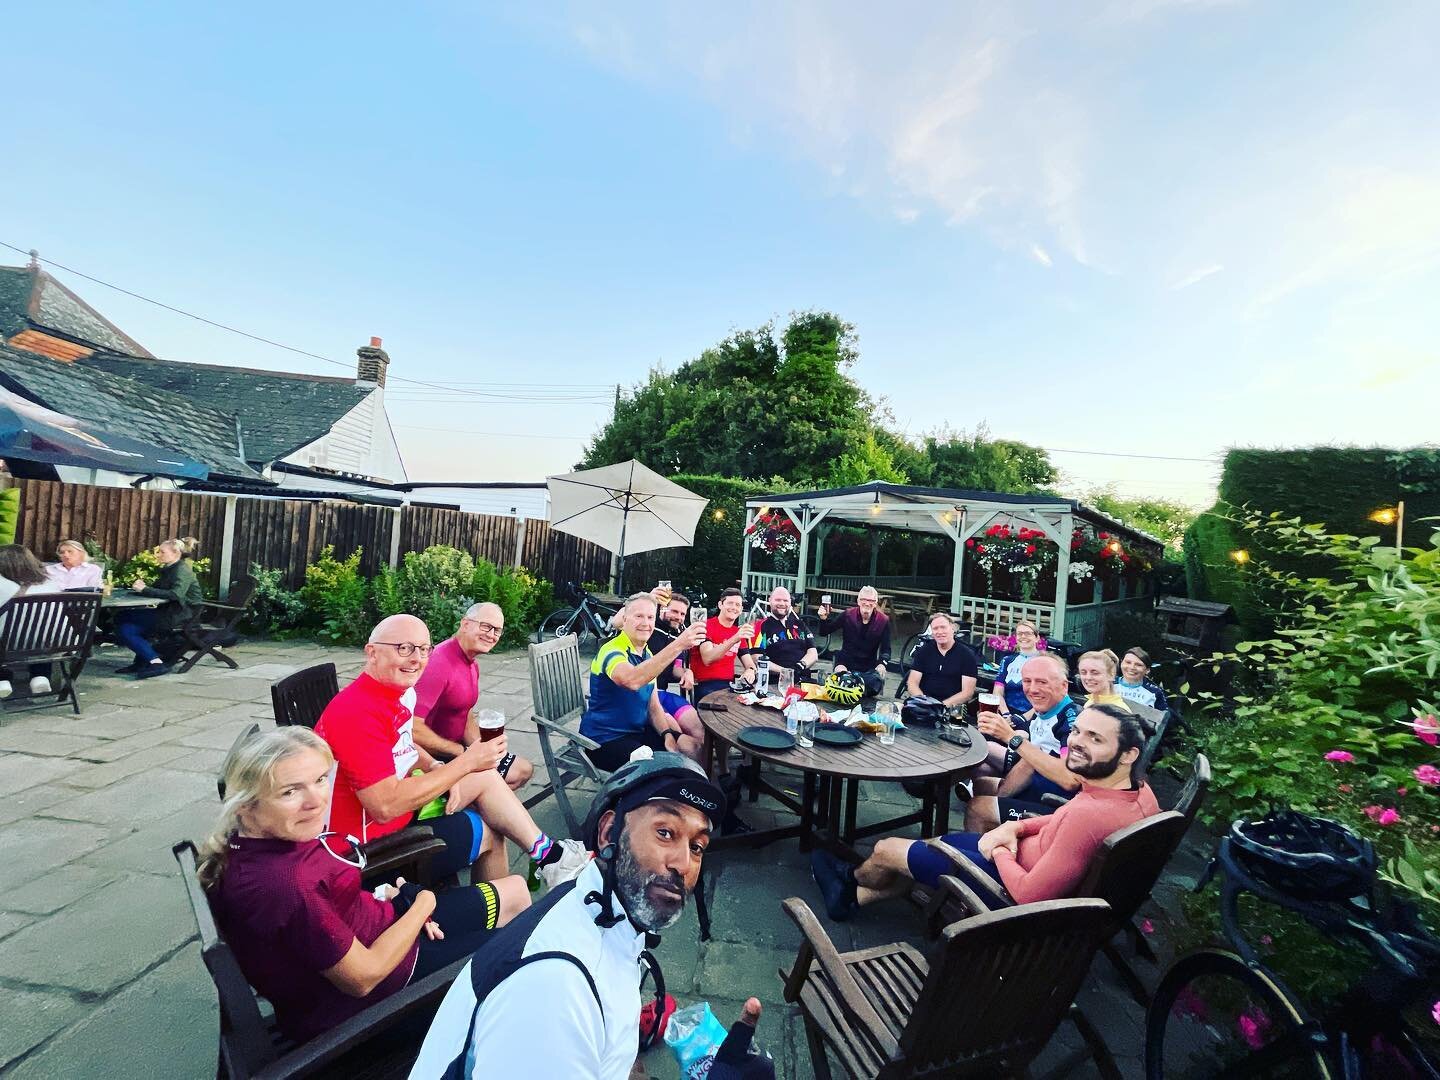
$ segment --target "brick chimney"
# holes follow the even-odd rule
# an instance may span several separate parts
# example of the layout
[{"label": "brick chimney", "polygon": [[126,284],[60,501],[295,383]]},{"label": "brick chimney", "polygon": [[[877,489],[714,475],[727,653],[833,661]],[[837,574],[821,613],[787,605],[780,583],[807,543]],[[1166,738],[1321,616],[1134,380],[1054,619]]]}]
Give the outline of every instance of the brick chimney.
[{"label": "brick chimney", "polygon": [[382,338],[371,336],[369,346],[358,348],[357,383],[366,383],[384,387],[386,380],[386,373],[390,360],[388,354],[381,348]]}]

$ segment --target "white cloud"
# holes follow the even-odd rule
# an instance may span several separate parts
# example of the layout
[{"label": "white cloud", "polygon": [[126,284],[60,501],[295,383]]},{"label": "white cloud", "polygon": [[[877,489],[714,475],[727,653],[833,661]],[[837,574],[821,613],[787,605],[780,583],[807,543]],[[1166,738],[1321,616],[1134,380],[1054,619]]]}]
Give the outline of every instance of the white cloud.
[{"label": "white cloud", "polygon": [[1032,244],[1030,250],[1034,259],[1043,266],[1048,268],[1053,266],[1053,259],[1039,244]]},{"label": "white cloud", "polygon": [[1214,263],[1195,269],[1171,285],[1172,290],[1177,291],[1183,290],[1205,279],[1222,272],[1225,268],[1220,263]]}]

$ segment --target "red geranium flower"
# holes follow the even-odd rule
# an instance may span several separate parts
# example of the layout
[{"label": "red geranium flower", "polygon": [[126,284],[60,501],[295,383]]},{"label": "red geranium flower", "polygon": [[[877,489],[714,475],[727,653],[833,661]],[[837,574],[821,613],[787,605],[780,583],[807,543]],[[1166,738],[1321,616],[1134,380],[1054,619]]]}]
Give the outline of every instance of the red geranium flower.
[{"label": "red geranium flower", "polygon": [[985,549],[984,545],[977,544],[974,550],[978,553],[984,553]]},{"label": "red geranium flower", "polygon": [[1025,554],[1029,555],[1033,555],[1037,549],[1035,543],[1031,543],[1026,546],[1025,550]]},{"label": "red geranium flower", "polygon": [[1098,532],[1098,539],[1105,540],[1110,538],[1110,534],[1107,532]]}]

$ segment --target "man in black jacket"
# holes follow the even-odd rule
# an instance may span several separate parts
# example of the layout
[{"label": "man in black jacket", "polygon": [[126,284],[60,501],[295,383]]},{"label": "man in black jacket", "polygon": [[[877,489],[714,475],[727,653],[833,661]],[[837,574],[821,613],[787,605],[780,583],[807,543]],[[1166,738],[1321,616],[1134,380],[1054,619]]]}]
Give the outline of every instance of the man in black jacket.
[{"label": "man in black jacket", "polygon": [[878,591],[872,586],[866,586],[858,592],[856,607],[832,615],[830,607],[822,605],[817,612],[822,620],[822,632],[831,633],[838,628],[842,633],[842,646],[835,660],[833,672],[853,671],[864,680],[866,697],[879,696],[883,691],[886,666],[891,654],[889,618],[878,610]]}]

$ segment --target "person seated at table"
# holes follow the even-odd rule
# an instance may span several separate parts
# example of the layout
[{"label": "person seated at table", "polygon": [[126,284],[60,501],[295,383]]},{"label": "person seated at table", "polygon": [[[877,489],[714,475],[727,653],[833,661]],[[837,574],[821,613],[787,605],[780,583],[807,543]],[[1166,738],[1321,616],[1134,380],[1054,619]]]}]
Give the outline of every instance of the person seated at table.
[{"label": "person seated at table", "polygon": [[325,741],[305,727],[284,727],[252,736],[230,752],[222,770],[225,792],[219,819],[200,847],[198,873],[217,923],[248,982],[272,1003],[281,1031],[302,1043],[346,1021],[372,1004],[470,954],[488,943],[494,931],[530,905],[525,879],[513,874],[437,893],[399,880],[374,892],[361,886],[362,857],[339,836],[325,831],[333,757]]},{"label": "person seated at table", "polygon": [[1124,697],[1114,689],[1119,660],[1111,649],[1102,649],[1081,654],[1077,662],[1076,677],[1086,692],[1085,705],[1108,704],[1119,706],[1131,711]]},{"label": "person seated at table", "polygon": [[653,682],[658,674],[673,663],[683,650],[692,649],[705,635],[705,625],[697,623],[688,627],[656,654],[647,647],[653,633],[656,608],[651,594],[637,593],[629,598],[622,610],[621,632],[600,647],[590,669],[589,698],[578,732],[601,745],[585,752],[599,768],[612,772],[625,763],[636,748],[646,745],[653,750],[676,750],[698,761],[703,743],[703,728],[692,708],[682,717],[667,714]]},{"label": "person seated at table", "polygon": [[743,602],[740,590],[728,587],[720,595],[716,615],[705,621],[705,639],[690,650],[689,661],[695,680],[694,700],[698,703],[708,695],[727,688],[735,678],[738,661],[746,677],[753,681],[753,661],[746,651],[754,633],[753,626],[739,624]]},{"label": "person seated at table", "polygon": [[[686,627],[691,605],[688,597],[683,593],[672,590],[666,603],[660,603],[664,596],[658,588],[651,593],[656,597],[657,607],[655,628],[648,645],[654,654],[675,640]],[[689,694],[695,688],[695,676],[688,663],[688,651],[681,653],[674,662],[657,676],[656,685],[658,691],[667,692],[673,697]]]},{"label": "person seated at table", "polygon": [[1152,665],[1149,653],[1138,645],[1127,650],[1120,662],[1120,677],[1115,683],[1115,691],[1128,700],[1162,711],[1168,710],[1168,701],[1164,690],[1149,678]]},{"label": "person seated at table", "polygon": [[155,608],[129,608],[118,611],[114,619],[116,634],[121,643],[133,651],[136,657],[131,664],[118,670],[122,674],[132,674],[141,679],[167,674],[172,667],[156,650],[155,643],[164,643],[189,620],[203,602],[203,593],[190,563],[199,541],[193,536],[162,541],[154,551],[162,568],[153,583],[137,576],[130,586],[138,595],[161,599],[163,603]]},{"label": "person seated at table", "polygon": [[361,674],[328,703],[314,729],[328,744],[337,762],[328,828],[360,845],[398,831],[415,822],[417,812],[443,796],[443,813],[423,821],[446,846],[432,861],[432,873],[443,878],[470,866],[481,878],[498,878],[508,872],[507,839],[529,854],[532,872],[550,888],[578,874],[586,861],[583,847],[571,839],[552,841],[539,827],[495,769],[508,750],[505,736],[473,743],[452,761],[441,763],[413,742],[414,687],[426,666],[431,649],[427,624],[406,613],[384,618],[370,633]]},{"label": "person seated at table", "polygon": [[100,590],[103,584],[103,575],[101,566],[90,561],[88,553],[79,541],[66,539],[57,544],[57,562],[46,564],[44,568],[47,578],[62,590]]},{"label": "person seated at table", "polygon": [[[60,592],[59,587],[49,579],[38,559],[24,545],[12,544],[0,546],[0,578],[8,583],[2,603],[7,604],[15,597]],[[49,663],[28,665],[30,694],[35,695],[52,693]],[[0,699],[8,698],[13,693],[12,674],[8,669],[0,668]],[[4,608],[0,606],[0,620],[5,619]]]},{"label": "person seated at table", "polygon": [[[969,831],[946,834],[940,839],[967,856],[1002,885],[1017,904],[1068,897],[1082,880],[1090,861],[1108,835],[1159,811],[1152,791],[1133,770],[1144,741],[1144,732],[1135,716],[1113,706],[1102,705],[1083,709],[1069,732],[1065,768],[1076,777],[1079,793],[1053,815],[1007,822],[985,832]],[[935,890],[942,875],[953,873],[951,859],[925,842],[902,837],[886,837],[878,841],[870,856],[856,867],[821,849],[812,853],[812,868],[829,915],[840,922],[853,918],[860,908],[879,900],[908,894],[916,881]]]},{"label": "person seated at table", "polygon": [[840,613],[833,613],[828,606],[822,605],[817,609],[822,633],[831,634],[838,628],[842,634],[842,645],[833,665],[833,672],[853,671],[864,680],[866,697],[879,696],[883,691],[885,674],[891,654],[891,636],[888,616],[878,610],[878,591],[872,586],[866,586],[858,591],[856,606]]},{"label": "person seated at table", "polygon": [[[974,793],[967,803],[965,820],[968,831],[983,831],[1046,805],[1040,800],[1048,793],[1068,796],[1075,788],[1074,778],[1057,764],[1079,707],[1069,696],[1069,672],[1065,660],[1054,653],[1039,653],[1024,666],[1023,687],[1032,708],[1024,715],[982,712],[976,721],[981,732],[995,741],[973,784]],[[1043,760],[1049,768],[1037,769],[1037,763]],[[1031,751],[1022,754],[1028,742]]]},{"label": "person seated at table", "polygon": [[769,598],[770,614],[758,624],[750,652],[752,661],[763,655],[773,667],[784,667],[795,673],[797,681],[803,676],[807,676],[818,659],[818,653],[813,636],[793,609],[791,596],[787,589],[781,586],[773,590]]},{"label": "person seated at table", "polygon": [[[488,654],[499,641],[504,629],[504,613],[498,605],[486,602],[473,605],[461,619],[456,634],[435,646],[415,688],[413,735],[415,743],[433,757],[447,759],[458,757],[467,747],[480,739],[480,731],[472,713],[479,696],[479,655]],[[495,768],[513,792],[520,790],[533,775],[533,766],[528,760],[508,752]]]},{"label": "person seated at table", "polygon": [[906,693],[910,696],[925,695],[939,700],[947,706],[957,706],[968,702],[975,694],[978,675],[978,660],[969,646],[957,640],[955,622],[948,613],[938,612],[931,616],[928,625],[931,640],[924,642],[914,654],[906,681]]},{"label": "person seated at table", "polygon": [[999,671],[995,678],[995,691],[1004,695],[1009,713],[1023,714],[1029,711],[1032,703],[1026,698],[1023,688],[1022,672],[1028,660],[1040,653],[1038,629],[1035,624],[1026,619],[1015,622],[1012,632],[1016,650],[1002,654],[998,663]]}]

